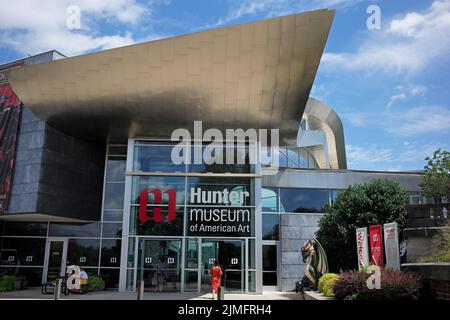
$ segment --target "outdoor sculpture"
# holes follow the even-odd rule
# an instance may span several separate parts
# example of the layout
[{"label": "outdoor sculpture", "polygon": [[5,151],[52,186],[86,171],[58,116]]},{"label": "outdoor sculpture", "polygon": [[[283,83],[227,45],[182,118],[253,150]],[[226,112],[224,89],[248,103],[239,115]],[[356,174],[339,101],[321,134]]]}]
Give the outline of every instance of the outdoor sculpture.
[{"label": "outdoor sculpture", "polygon": [[310,285],[313,289],[313,290],[317,290],[318,281],[320,277],[324,274],[328,272],[328,264],[326,255],[324,249],[316,238],[310,240],[301,247],[301,250],[303,261],[307,263],[304,270],[305,276],[309,281]]}]

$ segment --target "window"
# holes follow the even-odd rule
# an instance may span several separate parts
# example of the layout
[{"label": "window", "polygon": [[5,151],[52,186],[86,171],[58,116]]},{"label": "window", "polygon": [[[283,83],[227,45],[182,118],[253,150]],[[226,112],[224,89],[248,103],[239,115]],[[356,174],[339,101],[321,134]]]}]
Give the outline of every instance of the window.
[{"label": "window", "polygon": [[[47,223],[34,223],[26,222],[10,221],[6,221],[5,224],[4,235],[13,236],[47,236]],[[0,232],[2,231],[0,228]]]},{"label": "window", "polygon": [[279,238],[279,226],[280,222],[279,219],[279,214],[263,214],[262,217],[262,236],[263,240],[278,240]]},{"label": "window", "polygon": [[122,236],[122,224],[120,223],[104,223],[103,226],[103,233],[102,237],[105,238],[121,238]]},{"label": "window", "polygon": [[69,239],[68,246],[67,261],[67,265],[92,266],[98,266],[99,253],[100,241],[97,239]]},{"label": "window", "polygon": [[49,236],[64,237],[100,237],[100,223],[77,224],[55,223],[50,223],[49,232]]},{"label": "window", "polygon": [[[227,146],[225,142],[222,148],[214,148],[212,145],[204,144],[202,146],[193,144],[191,147],[191,159],[188,168],[189,172],[205,173],[209,172],[218,173],[223,173],[227,172],[234,173],[254,173],[254,165],[250,163],[251,150],[256,157],[256,153],[254,147],[249,145],[239,144],[234,144],[234,146]],[[227,164],[227,157],[232,157],[232,164]],[[215,163],[214,161],[218,162],[220,163]]]},{"label": "window", "polygon": [[126,157],[116,157],[108,156],[106,175],[106,181],[109,182],[124,182],[125,180],[126,162]]},{"label": "window", "polygon": [[187,239],[186,256],[185,265],[186,263],[186,269],[196,269],[198,264],[198,244],[197,239]]},{"label": "window", "polygon": [[101,266],[104,267],[120,267],[120,262],[121,244],[121,240],[107,240],[103,239],[102,241],[101,262]]},{"label": "window", "polygon": [[105,209],[121,209],[123,208],[124,200],[124,194],[125,184],[123,183],[106,183],[104,206]]},{"label": "window", "polygon": [[278,212],[278,189],[276,188],[262,188],[262,194],[261,198],[262,206],[262,212]]},{"label": "window", "polygon": [[324,208],[329,202],[329,189],[308,189],[286,188],[280,188],[280,197],[281,205],[280,212],[315,213],[324,212]]},{"label": "window", "polygon": [[2,239],[2,245],[0,253],[0,265],[34,265],[36,266],[43,265],[45,252],[46,239],[42,238],[7,238]]},{"label": "window", "polygon": [[[139,208],[138,206],[132,206],[130,214],[130,226],[129,235],[144,235],[167,236],[181,236],[183,233],[183,228],[184,212],[183,207],[177,207],[175,216],[175,220],[169,221],[157,222],[150,220],[146,222],[142,222],[138,220]],[[149,206],[147,209],[147,215],[152,218],[154,208],[158,207]],[[168,217],[168,211],[167,207],[162,207],[162,217]]]},{"label": "window", "polygon": [[334,203],[336,200],[339,194],[340,193],[344,191],[345,190],[341,190],[333,189],[334,190],[330,190],[331,196],[331,203]]},{"label": "window", "polygon": [[151,142],[137,141],[134,152],[134,158],[133,171],[152,172],[185,172],[185,164],[175,164],[172,160],[171,154],[175,143],[165,142]]},{"label": "window", "polygon": [[[162,200],[162,204],[167,205],[168,201],[168,195],[163,192],[173,188],[176,192],[176,203],[180,205],[184,203],[185,179],[184,177],[172,177],[150,176],[134,176],[132,182],[132,199],[131,197],[132,204],[139,204],[140,191],[147,190],[159,189],[163,194]],[[154,194],[149,192],[148,204],[150,205],[154,204]]]},{"label": "window", "polygon": [[105,288],[110,289],[117,289],[119,286],[119,281],[120,269],[111,269],[101,268],[100,270],[100,274],[101,278],[105,281]]},{"label": "window", "polygon": [[[188,204],[190,204],[191,196],[191,189],[201,188],[201,190],[205,192],[205,198],[212,197],[212,193],[208,194],[207,191],[218,191],[222,192],[225,188],[229,192],[236,191],[240,193],[244,192],[248,192],[248,196],[242,195],[243,204],[234,204],[233,206],[254,206],[253,185],[252,181],[248,178],[233,178],[213,177],[189,177],[188,180],[188,191],[187,189]],[[228,203],[217,203],[217,205],[232,205]],[[219,197],[215,198],[219,200]]]}]

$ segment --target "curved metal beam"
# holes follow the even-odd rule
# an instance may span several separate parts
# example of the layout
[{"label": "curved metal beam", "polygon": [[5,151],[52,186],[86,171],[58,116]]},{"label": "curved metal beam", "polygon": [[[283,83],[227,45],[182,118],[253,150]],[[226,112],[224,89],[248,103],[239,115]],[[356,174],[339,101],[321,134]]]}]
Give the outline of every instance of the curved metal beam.
[{"label": "curved metal beam", "polygon": [[304,117],[307,118],[308,124],[311,130],[319,130],[324,131],[327,145],[328,157],[331,169],[347,169],[344,135],[343,126],[339,117],[335,111],[322,102],[316,99],[310,97],[307,103],[304,113]]}]

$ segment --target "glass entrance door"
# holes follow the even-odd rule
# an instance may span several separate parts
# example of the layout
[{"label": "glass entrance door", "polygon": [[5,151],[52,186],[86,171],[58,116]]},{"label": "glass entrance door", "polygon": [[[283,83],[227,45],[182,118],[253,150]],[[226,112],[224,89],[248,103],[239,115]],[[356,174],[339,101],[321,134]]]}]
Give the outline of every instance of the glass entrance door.
[{"label": "glass entrance door", "polygon": [[214,264],[216,260],[222,268],[223,273],[222,278],[222,284],[227,292],[243,292],[245,289],[245,271],[244,248],[244,240],[213,240],[203,239],[201,246],[201,284],[203,292],[209,292],[211,289],[210,274],[209,276],[210,269]]},{"label": "glass entrance door", "polygon": [[263,269],[263,289],[266,291],[274,291],[279,290],[278,262],[278,246],[277,241],[263,241],[262,251],[263,263],[262,265]]},{"label": "glass entrance door", "polygon": [[139,281],[144,280],[145,291],[162,292],[174,291],[178,293],[181,289],[181,257],[182,253],[181,246],[181,240],[176,239],[170,240],[148,239],[140,238],[139,243],[138,274],[137,280]]},{"label": "glass entrance door", "polygon": [[67,248],[67,239],[63,238],[48,238],[46,246],[46,250],[44,267],[43,282],[49,282],[55,280],[57,277],[65,275],[66,266]]}]

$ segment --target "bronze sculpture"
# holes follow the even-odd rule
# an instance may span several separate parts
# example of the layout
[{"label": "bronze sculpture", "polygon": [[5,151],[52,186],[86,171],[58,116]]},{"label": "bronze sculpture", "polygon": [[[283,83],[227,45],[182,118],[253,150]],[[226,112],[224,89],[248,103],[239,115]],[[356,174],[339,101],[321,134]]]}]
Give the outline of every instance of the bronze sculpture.
[{"label": "bronze sculpture", "polygon": [[307,241],[301,248],[301,251],[303,260],[306,264],[304,271],[305,277],[309,280],[310,286],[313,290],[317,290],[318,281],[320,277],[324,274],[328,272],[328,264],[326,255],[324,249],[316,238]]}]

